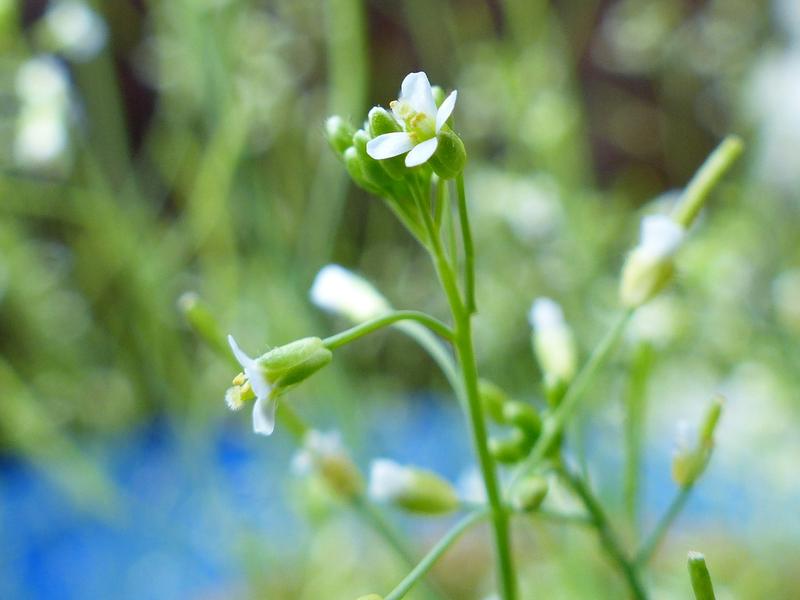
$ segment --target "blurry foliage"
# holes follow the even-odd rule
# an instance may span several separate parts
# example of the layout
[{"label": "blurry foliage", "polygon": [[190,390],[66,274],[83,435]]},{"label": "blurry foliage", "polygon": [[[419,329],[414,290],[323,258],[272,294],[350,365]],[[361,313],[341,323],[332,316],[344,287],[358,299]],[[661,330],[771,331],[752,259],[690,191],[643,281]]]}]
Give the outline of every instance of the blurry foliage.
[{"label": "blurry foliage", "polygon": [[[653,428],[666,437],[677,417],[695,416],[711,382],[724,381],[732,415],[720,432],[719,462],[752,475],[748,485],[794,494],[798,397],[800,269],[798,177],[800,12],[794,0],[632,1],[368,2],[362,15],[359,1],[229,0],[94,3],[109,26],[108,47],[88,62],[59,59],[69,72],[68,148],[49,165],[19,162],[12,151],[22,105],[14,84],[23,61],[49,51],[36,31],[45,3],[0,1],[0,392],[0,449],[49,465],[73,465],[61,478],[77,497],[110,495],[100,473],[80,454],[76,440],[116,434],[162,414],[202,429],[227,416],[221,403],[229,369],[188,334],[174,305],[181,292],[196,289],[248,349],[334,329],[310,308],[305,295],[316,269],[333,260],[363,271],[400,308],[416,306],[441,312],[442,300],[430,295],[431,270],[382,205],[347,187],[322,138],[322,120],[330,111],[359,116],[369,103],[386,102],[401,74],[422,67],[460,93],[456,122],[471,155],[467,170],[478,252],[478,350],[483,372],[523,398],[536,399],[539,376],[530,354],[526,311],[533,296],[548,295],[561,301],[585,355],[596,341],[616,304],[616,274],[649,199],[683,185],[717,138],[731,129],[743,132],[750,141],[750,159],[737,182],[722,185],[709,218],[681,259],[674,292],[651,306],[634,331],[660,348],[653,384]],[[440,376],[410,342],[388,337],[381,349],[357,346],[338,355],[335,367],[295,395],[300,411],[342,424],[351,439],[362,434],[360,403],[375,402],[409,382],[416,390],[440,386]],[[334,521],[321,528],[309,549],[307,581],[275,583],[253,568],[253,580],[281,597],[319,597],[319,589],[349,589],[348,576],[361,567],[358,549],[342,548],[348,524]],[[542,527],[540,539],[520,542],[532,556],[526,577],[535,588],[566,585],[564,597],[588,597],[609,585],[604,565],[587,564],[582,534],[568,534],[562,561],[539,560],[553,552],[555,534]],[[731,597],[791,597],[779,581],[793,566],[753,564],[723,552],[714,564]],[[610,381],[600,386],[591,416],[616,424],[618,388]],[[453,565],[481,564],[484,558],[464,556],[437,569],[441,580],[460,597],[473,597],[449,572]],[[684,568],[677,563],[655,578],[658,587],[687,590],[669,578]],[[762,511],[779,500],[764,492]],[[339,569],[321,568],[335,554]]]}]

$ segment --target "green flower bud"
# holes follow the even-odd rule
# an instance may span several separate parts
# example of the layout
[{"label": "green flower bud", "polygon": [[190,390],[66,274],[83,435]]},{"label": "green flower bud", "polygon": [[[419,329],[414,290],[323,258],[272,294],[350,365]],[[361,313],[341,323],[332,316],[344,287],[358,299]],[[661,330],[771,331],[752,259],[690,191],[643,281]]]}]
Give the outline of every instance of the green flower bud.
[{"label": "green flower bud", "polygon": [[292,462],[292,469],[299,474],[318,473],[330,489],[339,496],[345,499],[354,499],[360,496],[364,490],[364,482],[359,470],[347,453],[337,432],[324,433],[316,430],[311,430],[304,436],[302,449],[296,454]]},{"label": "green flower bud", "polygon": [[459,136],[448,127],[443,127],[437,136],[438,140],[438,144],[434,154],[429,161],[435,173],[442,179],[452,179],[458,175],[463,171],[467,157],[465,148],[463,143]]},{"label": "green flower bud", "polygon": [[577,368],[577,352],[572,332],[564,317],[561,307],[554,301],[548,298],[540,297],[533,302],[528,316],[532,331],[532,342],[534,353],[544,375],[548,402],[552,405],[558,404],[567,386],[574,376]]},{"label": "green flower bud", "polygon": [[379,195],[386,196],[393,196],[392,191],[394,182],[385,169],[381,166],[382,161],[378,161],[369,156],[366,150],[366,146],[371,137],[367,131],[360,129],[353,135],[353,145],[362,164],[366,178],[375,186],[382,191]]},{"label": "green flower bud", "polygon": [[503,418],[505,422],[518,428],[529,438],[532,444],[538,437],[541,431],[542,424],[541,419],[535,408],[530,405],[523,402],[515,401],[509,401],[503,407]]},{"label": "green flower bud", "polygon": [[431,89],[434,100],[437,107],[441,106],[446,97],[446,93],[442,87],[437,85],[433,85]]},{"label": "green flower bud", "polygon": [[335,115],[328,118],[325,124],[326,133],[328,141],[332,149],[338,156],[342,156],[347,149],[352,145],[352,140],[355,130],[350,124],[339,116]]},{"label": "green flower bud", "polygon": [[500,387],[489,381],[483,379],[479,381],[479,393],[484,409],[491,418],[498,423],[505,423],[503,411],[503,407],[508,398],[505,393]]},{"label": "green flower bud", "polygon": [[320,338],[308,337],[274,349],[265,354],[259,360],[267,376],[268,381],[272,382],[276,390],[286,390],[296,385],[306,379],[331,362],[333,353],[324,346]]},{"label": "green flower bud", "polygon": [[343,156],[345,167],[353,181],[360,187],[370,193],[378,196],[383,195],[383,191],[368,178],[365,169],[364,162],[358,154],[355,148],[351,146],[345,151]]},{"label": "green flower bud", "polygon": [[380,459],[372,461],[368,493],[373,500],[380,502],[389,502],[408,511],[426,514],[439,514],[453,511],[459,506],[459,500],[456,491],[451,484],[434,473],[430,471],[400,465],[390,460]]},{"label": "green flower bud", "polygon": [[531,512],[537,510],[544,500],[548,492],[549,488],[548,481],[540,476],[531,476],[522,480],[514,487],[510,501],[513,508],[518,511],[525,512]]},{"label": "green flower bud", "polygon": [[696,600],[715,600],[715,595],[710,575],[706,563],[704,555],[698,552],[690,551],[688,554],[688,568],[693,592]]},{"label": "green flower bud", "polygon": [[534,444],[535,440],[530,437],[523,430],[514,427],[509,436],[504,438],[499,438],[493,437],[488,440],[488,448],[493,457],[499,462],[509,464],[518,462],[526,457],[530,452]]},{"label": "green flower bud", "polygon": [[[379,106],[375,106],[370,111],[368,115],[368,119],[371,137],[374,138],[380,135],[403,131],[401,126],[390,112]],[[399,180],[405,177],[408,173],[408,169],[405,165],[403,155],[378,161],[382,168],[394,179]]]}]

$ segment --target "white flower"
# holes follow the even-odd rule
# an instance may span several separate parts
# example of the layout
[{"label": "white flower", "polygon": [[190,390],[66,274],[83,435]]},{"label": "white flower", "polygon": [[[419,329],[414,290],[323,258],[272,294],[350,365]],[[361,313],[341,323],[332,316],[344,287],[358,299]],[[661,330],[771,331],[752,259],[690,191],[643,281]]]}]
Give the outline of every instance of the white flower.
[{"label": "white flower", "polygon": [[669,217],[664,215],[651,215],[643,218],[641,224],[640,241],[637,251],[643,255],[654,260],[661,260],[671,257],[676,252],[683,240],[686,232],[684,228]]},{"label": "white flower", "polygon": [[17,162],[22,165],[45,165],[54,161],[63,153],[67,146],[68,136],[67,129],[63,116],[56,112],[48,110],[33,110],[24,112],[18,120],[16,135],[14,141],[14,155]]},{"label": "white flower", "polygon": [[403,495],[414,483],[414,474],[412,470],[388,459],[376,459],[371,462],[368,491],[369,498],[377,502],[385,502],[394,500]]},{"label": "white flower", "polygon": [[56,49],[62,52],[71,59],[79,61],[86,61],[94,57],[104,46],[107,36],[107,27],[102,18],[85,3],[77,0],[63,0],[54,4],[47,12],[44,18],[44,23],[47,32],[52,38],[56,45]]},{"label": "white flower", "polygon": [[548,298],[542,297],[534,301],[529,312],[529,321],[534,331],[534,347],[537,357],[546,376],[562,382],[569,382],[575,374],[577,363],[577,359],[575,345],[571,330],[565,320],[561,307],[554,301]]},{"label": "white flower", "polygon": [[316,277],[310,291],[311,300],[317,306],[327,311],[344,316],[357,323],[363,322],[388,312],[391,308],[388,302],[369,282],[350,271],[336,264],[331,264],[322,268]]},{"label": "white flower", "polygon": [[302,449],[298,451],[292,459],[291,470],[298,475],[306,475],[312,472],[317,464],[326,459],[346,455],[339,432],[335,431],[323,432],[316,430],[311,430],[304,436]]},{"label": "white flower", "polygon": [[264,435],[270,435],[274,430],[277,401],[272,394],[272,387],[267,379],[264,371],[258,361],[245,354],[237,344],[233,336],[229,335],[228,340],[233,353],[245,372],[234,380],[235,386],[226,392],[225,401],[231,409],[236,410],[242,406],[243,396],[253,393],[256,399],[253,409],[253,427],[255,432]]},{"label": "white flower", "polygon": [[403,81],[399,99],[389,104],[394,114],[404,131],[380,135],[368,142],[367,153],[376,160],[387,159],[406,153],[405,163],[407,167],[414,167],[425,163],[436,151],[438,144],[438,135],[454,109],[458,91],[453,91],[437,109],[429,81],[424,71],[408,74]]}]

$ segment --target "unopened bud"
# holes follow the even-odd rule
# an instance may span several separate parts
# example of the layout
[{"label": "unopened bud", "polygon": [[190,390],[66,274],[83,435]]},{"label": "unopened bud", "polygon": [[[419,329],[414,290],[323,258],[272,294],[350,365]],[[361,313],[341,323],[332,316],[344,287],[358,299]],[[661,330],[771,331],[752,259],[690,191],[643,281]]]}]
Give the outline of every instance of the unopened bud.
[{"label": "unopened bud", "polygon": [[505,419],[503,413],[504,404],[508,401],[508,397],[500,387],[485,379],[479,380],[479,393],[484,409],[493,420],[498,423],[504,423]]},{"label": "unopened bud", "polygon": [[368,493],[373,500],[381,502],[389,502],[408,511],[426,514],[438,514],[454,511],[458,506],[459,502],[455,487],[431,471],[404,466],[387,459],[373,460],[371,466]]},{"label": "unopened bud", "polygon": [[714,432],[720,417],[723,400],[721,396],[716,396],[707,410],[702,422],[697,438],[694,442],[688,441],[683,441],[682,446],[677,449],[672,462],[672,478],[679,486],[684,487],[692,485],[704,472],[710,460],[714,444]]},{"label": "unopened bud", "polygon": [[434,100],[437,107],[438,107],[442,104],[446,97],[446,94],[444,90],[441,86],[433,85],[431,89]]},{"label": "unopened bud", "polygon": [[339,116],[335,115],[328,118],[325,124],[326,133],[328,141],[331,147],[336,154],[341,157],[352,144],[352,140],[355,130],[349,123]]},{"label": "unopened bud", "polygon": [[309,472],[317,472],[334,493],[344,498],[349,499],[357,497],[363,492],[364,482],[358,469],[346,452],[339,436],[336,432],[323,433],[312,429],[304,436],[302,449],[293,460],[293,469],[300,474],[305,474]]},{"label": "unopened bud", "polygon": [[559,394],[550,393],[557,389],[562,389],[571,381],[575,374],[577,366],[577,353],[572,332],[565,320],[561,307],[555,302],[548,298],[538,298],[532,305],[529,314],[529,321],[532,327],[532,341],[534,352],[544,374],[548,397],[556,398]]},{"label": "unopened bud", "polygon": [[381,165],[381,161],[376,160],[369,156],[366,147],[371,138],[370,133],[360,128],[353,136],[353,145],[359,158],[362,162],[364,174],[369,181],[381,191],[381,195],[386,196],[392,196],[391,191],[395,182]]},{"label": "unopened bud", "polygon": [[466,151],[463,143],[460,137],[448,127],[443,127],[437,136],[438,140],[438,144],[435,153],[430,159],[430,163],[435,173],[442,179],[452,179],[458,175],[463,171],[467,157]]},{"label": "unopened bud", "polygon": [[520,461],[527,457],[533,447],[535,440],[530,437],[521,429],[514,427],[509,435],[503,438],[491,437],[488,441],[488,448],[492,456],[499,462],[509,464],[515,463]]},{"label": "unopened bud", "polygon": [[[401,126],[390,112],[379,106],[375,106],[369,111],[368,120],[371,137],[374,138],[387,133],[394,133],[402,131]],[[391,158],[383,159],[378,162],[383,169],[388,174],[394,179],[399,180],[405,177],[409,172],[405,164],[403,156],[396,156]]]},{"label": "unopened bud", "polygon": [[630,253],[623,268],[620,290],[620,297],[623,305],[628,308],[638,307],[657,295],[671,280],[674,272],[673,257],[685,237],[685,231],[683,227],[668,217],[661,215],[647,216],[642,220],[640,244]]},{"label": "unopened bud", "polygon": [[549,487],[547,480],[539,476],[530,476],[519,482],[514,488],[510,501],[513,508],[519,511],[526,512],[530,512],[539,508],[548,493]]},{"label": "unopened bud", "polygon": [[541,431],[541,419],[535,408],[529,404],[518,401],[509,401],[503,407],[503,417],[505,422],[518,428],[524,432],[526,436],[533,442],[537,439]]}]

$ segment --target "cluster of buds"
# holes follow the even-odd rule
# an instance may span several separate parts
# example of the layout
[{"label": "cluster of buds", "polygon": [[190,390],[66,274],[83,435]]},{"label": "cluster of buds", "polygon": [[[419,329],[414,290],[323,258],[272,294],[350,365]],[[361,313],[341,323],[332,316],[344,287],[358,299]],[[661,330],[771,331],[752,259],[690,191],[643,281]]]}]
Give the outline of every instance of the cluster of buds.
[{"label": "cluster of buds", "polygon": [[529,454],[540,434],[542,425],[540,417],[535,408],[529,404],[508,398],[504,391],[494,384],[483,379],[480,383],[480,394],[484,409],[490,418],[496,423],[510,428],[511,432],[504,437],[492,436],[488,441],[488,447],[491,454],[497,461],[508,464],[516,463],[524,459]]},{"label": "cluster of buds", "polygon": [[672,461],[672,478],[681,487],[691,486],[703,473],[710,459],[714,443],[714,432],[721,414],[723,399],[720,395],[713,399],[711,404],[707,410],[695,441],[681,439]]},{"label": "cluster of buds", "polygon": [[256,358],[252,358],[242,351],[232,336],[228,336],[228,341],[235,356],[243,369],[233,380],[233,386],[227,390],[225,397],[226,403],[231,410],[240,410],[246,401],[255,400],[253,411],[253,426],[256,433],[270,435],[274,429],[278,397],[303,381],[328,364],[332,358],[332,353],[324,345],[320,338],[312,337],[301,339],[283,346],[275,348]]},{"label": "cluster of buds", "polygon": [[338,116],[330,117],[326,124],[327,135],[332,148],[343,161],[348,172],[355,183],[367,191],[391,201],[396,212],[405,222],[410,216],[397,206],[412,197],[412,188],[428,180],[434,172],[440,179],[451,179],[462,172],[466,159],[466,152],[460,137],[447,125],[456,104],[457,92],[453,91],[446,99],[441,88],[431,86],[424,71],[408,74],[402,83],[399,99],[390,102],[390,111],[378,106],[371,109],[364,127],[357,130],[344,119]]}]

